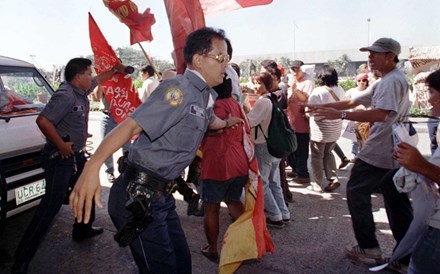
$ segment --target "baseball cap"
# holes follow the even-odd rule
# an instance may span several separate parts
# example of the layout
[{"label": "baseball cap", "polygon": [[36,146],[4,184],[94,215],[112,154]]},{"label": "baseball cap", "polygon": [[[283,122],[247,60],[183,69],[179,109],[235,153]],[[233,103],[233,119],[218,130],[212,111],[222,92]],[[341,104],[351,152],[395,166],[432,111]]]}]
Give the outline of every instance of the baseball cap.
[{"label": "baseball cap", "polygon": [[395,54],[397,56],[401,53],[401,48],[400,43],[395,40],[391,38],[381,38],[377,40],[371,46],[367,47],[360,48],[360,51],[364,52],[367,51],[379,52],[380,53],[387,52],[391,52]]},{"label": "baseball cap", "polygon": [[304,62],[300,60],[294,60],[291,64],[290,68],[291,66],[291,68],[298,67],[298,68],[302,66],[303,64],[304,66]]}]

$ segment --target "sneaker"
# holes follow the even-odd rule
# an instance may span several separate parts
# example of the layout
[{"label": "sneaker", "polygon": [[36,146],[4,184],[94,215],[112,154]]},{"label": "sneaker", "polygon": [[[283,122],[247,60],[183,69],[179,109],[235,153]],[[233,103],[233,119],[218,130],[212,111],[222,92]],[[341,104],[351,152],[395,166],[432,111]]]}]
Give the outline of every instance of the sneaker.
[{"label": "sneaker", "polygon": [[339,169],[341,169],[345,167],[352,162],[351,161],[351,160],[346,157],[344,157],[341,162],[339,166]]},{"label": "sneaker", "polygon": [[285,218],[287,219],[282,219],[282,222],[286,225],[290,223],[291,219],[292,218]]},{"label": "sneaker", "polygon": [[266,224],[268,227],[283,228],[285,225],[283,221],[281,220],[277,221],[273,221],[269,219],[271,218],[266,218]]},{"label": "sneaker", "polygon": [[107,173],[107,178],[108,182],[112,184],[114,183],[116,179],[113,173]]},{"label": "sneaker", "polygon": [[376,260],[377,263],[383,263],[382,254],[380,247],[370,248],[364,249],[359,247],[359,245],[355,245],[357,246],[350,247],[346,247],[345,251],[345,255],[351,259],[358,259],[365,258],[372,259]]},{"label": "sneaker", "polygon": [[316,185],[318,184],[311,182],[313,183],[310,183],[309,187],[308,185],[306,189],[312,191],[319,193],[322,193],[323,192],[319,185]]},{"label": "sneaker", "polygon": [[400,261],[392,261],[390,264],[390,259],[391,258],[387,257],[384,259],[385,263],[389,263],[388,264],[386,268],[387,268],[391,270],[395,271],[399,273],[406,274],[408,269],[408,266],[399,262]]}]

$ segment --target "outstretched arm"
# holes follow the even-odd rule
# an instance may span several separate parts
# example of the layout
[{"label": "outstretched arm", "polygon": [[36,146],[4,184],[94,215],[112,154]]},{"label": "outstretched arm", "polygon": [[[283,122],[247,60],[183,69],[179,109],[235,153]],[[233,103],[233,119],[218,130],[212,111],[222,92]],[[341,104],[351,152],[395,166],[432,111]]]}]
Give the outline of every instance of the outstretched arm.
[{"label": "outstretched arm", "polygon": [[141,132],[142,128],[132,118],[128,118],[107,135],[88,162],[87,162],[81,175],[76,183],[74,188],[69,198],[69,203],[74,215],[78,222],[89,223],[93,199],[98,207],[102,207],[101,198],[101,190],[99,176],[99,172],[100,168],[106,159],[110,156],[125,143],[130,140],[132,136]]},{"label": "outstretched arm", "polygon": [[320,107],[316,106],[307,112],[313,113],[317,119],[345,119],[354,121],[367,122],[375,122],[382,121],[386,120],[390,112],[389,110],[375,109],[371,109],[363,111],[358,111],[348,112],[329,107]]}]

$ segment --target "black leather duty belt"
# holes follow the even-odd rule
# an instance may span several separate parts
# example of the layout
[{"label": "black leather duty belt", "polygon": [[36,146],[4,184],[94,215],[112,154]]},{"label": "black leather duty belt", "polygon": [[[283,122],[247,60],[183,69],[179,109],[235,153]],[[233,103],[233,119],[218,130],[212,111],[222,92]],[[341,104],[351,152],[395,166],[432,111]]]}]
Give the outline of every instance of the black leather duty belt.
[{"label": "black leather duty belt", "polygon": [[152,173],[148,173],[141,171],[134,167],[129,165],[125,171],[124,174],[128,183],[131,184],[137,184],[144,185],[151,189],[151,190],[167,194],[171,194],[177,190],[177,183],[174,182],[174,180],[167,180],[163,178],[158,175]]}]

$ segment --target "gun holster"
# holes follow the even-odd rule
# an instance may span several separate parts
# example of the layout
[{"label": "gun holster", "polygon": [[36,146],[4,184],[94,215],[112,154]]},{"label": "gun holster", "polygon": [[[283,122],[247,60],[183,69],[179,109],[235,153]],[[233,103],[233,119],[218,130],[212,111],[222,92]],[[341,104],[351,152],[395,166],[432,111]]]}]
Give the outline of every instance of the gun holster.
[{"label": "gun holster", "polygon": [[121,247],[124,247],[128,245],[140,235],[153,220],[153,216],[151,208],[151,204],[161,195],[165,193],[170,194],[174,191],[176,185],[173,181],[159,180],[153,175],[142,172],[131,166],[128,166],[124,172],[124,176],[128,183],[126,188],[129,198],[125,205],[126,209],[132,213],[131,217],[121,229],[114,236],[115,241],[118,242]]}]

